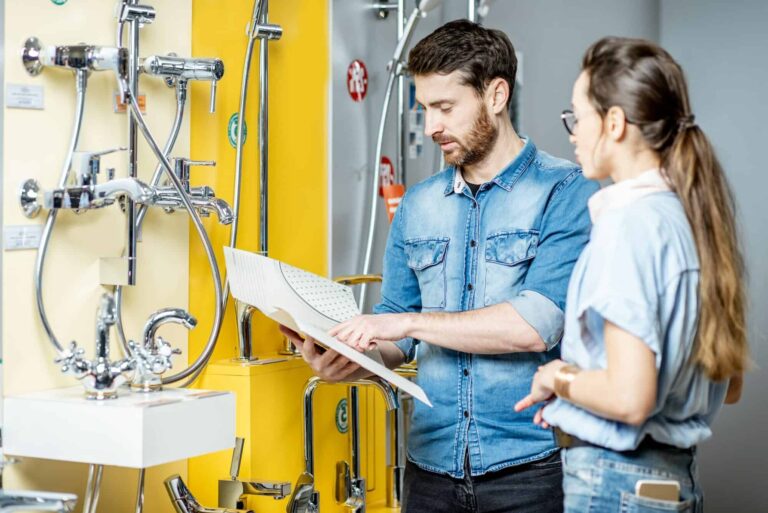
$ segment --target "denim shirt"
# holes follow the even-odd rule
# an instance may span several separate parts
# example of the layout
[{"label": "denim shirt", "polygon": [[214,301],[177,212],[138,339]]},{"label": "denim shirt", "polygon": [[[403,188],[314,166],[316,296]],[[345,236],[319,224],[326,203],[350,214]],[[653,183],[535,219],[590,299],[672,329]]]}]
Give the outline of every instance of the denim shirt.
[{"label": "denim shirt", "polygon": [[723,402],[728,386],[727,381],[716,383],[708,379],[699,366],[691,364],[698,324],[700,271],[697,251],[691,228],[679,199],[673,192],[658,192],[602,214],[595,223],[591,239],[575,266],[568,293],[562,359],[585,369],[605,369],[607,364],[604,330],[606,319],[643,341],[654,354],[658,373],[656,405],[643,425],[636,426],[604,418],[563,399],[558,399],[545,407],[544,416],[548,423],[591,443],[617,451],[634,450],[646,436],[667,444],[683,448],[691,447],[711,436],[711,425]]},{"label": "denim shirt", "polygon": [[537,367],[560,355],[556,347],[562,335],[566,289],[572,268],[588,239],[590,223],[586,202],[598,186],[584,179],[577,165],[539,151],[529,139],[515,160],[473,196],[457,170],[452,167],[408,189],[392,223],[385,252],[381,303],[374,307],[374,313],[467,311],[508,301],[539,334],[550,351],[542,353],[523,352],[493,355],[468,354],[409,339],[397,342],[409,361],[417,356],[419,367],[417,382],[429,396],[435,408],[416,403],[408,443],[408,459],[425,470],[462,478],[467,454],[473,476],[544,458],[557,450],[551,433],[532,424],[533,409],[515,414],[513,404],[527,394]]}]

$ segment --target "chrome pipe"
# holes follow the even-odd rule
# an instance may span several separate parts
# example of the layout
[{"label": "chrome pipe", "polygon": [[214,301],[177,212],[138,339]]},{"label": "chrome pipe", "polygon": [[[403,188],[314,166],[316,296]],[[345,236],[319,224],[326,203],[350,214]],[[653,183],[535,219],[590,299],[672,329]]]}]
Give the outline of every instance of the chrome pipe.
[{"label": "chrome pipe", "polygon": [[[59,354],[63,353],[64,349],[56,337],[46,314],[43,295],[43,283],[44,265],[53,228],[58,214],[58,210],[50,209],[41,237],[41,241],[38,247],[35,263],[34,283],[38,313],[40,320],[49,339]],[[84,70],[77,70],[75,74],[76,82],[76,100],[75,119],[71,138],[64,164],[59,181],[59,188],[65,187],[68,180],[73,154],[77,147],[82,126],[85,97],[87,86],[88,73]]]},{"label": "chrome pipe", "polygon": [[215,310],[213,326],[207,343],[203,351],[198,357],[193,364],[184,370],[172,376],[163,378],[163,384],[169,384],[186,378],[202,368],[210,357],[216,342],[221,325],[222,315],[222,285],[220,274],[211,243],[200,218],[194,207],[181,182],[174,172],[171,165],[163,154],[152,135],[144,119],[135,96],[129,94],[131,113],[153,152],[162,164],[169,179],[178,192],[183,204],[190,216],[203,245],[211,268],[215,295]]},{"label": "chrome pipe", "polygon": [[[185,80],[178,80],[176,87],[176,93],[177,99],[175,116],[169,137],[163,150],[163,153],[168,159],[174,147],[182,124],[187,94],[187,88],[188,82]],[[114,294],[117,314],[116,332],[125,354],[132,354],[128,345],[122,321],[122,299],[123,287],[119,285],[114,288]],[[141,205],[138,210],[136,217],[136,230],[140,235],[143,222],[149,207],[146,205]],[[150,183],[150,187],[155,188],[160,182],[163,171],[163,167],[162,163],[158,163],[154,172]]]},{"label": "chrome pipe", "polygon": [[[260,192],[260,236],[259,250],[261,255],[268,256],[268,92],[269,88],[268,77],[268,43],[263,38],[260,43],[260,70],[259,75],[260,97],[259,120],[258,126],[259,130]],[[262,0],[262,23],[268,23],[268,0]]]},{"label": "chrome pipe", "polygon": [[[380,121],[378,131],[371,185],[371,200],[369,216],[369,225],[362,274],[365,275],[370,274],[370,269],[371,263],[376,221],[376,216],[378,209],[378,191],[379,169],[382,153],[383,141],[387,115],[389,108],[392,90],[397,72],[397,66],[396,64],[390,69],[383,102]],[[360,289],[360,293],[358,304],[360,311],[364,313],[367,287],[367,283],[362,283]]]},{"label": "chrome pipe", "polygon": [[[406,78],[404,73],[399,73],[397,81],[397,127],[396,154],[397,169],[395,176],[396,183],[405,184],[407,172],[407,159],[405,150],[406,144],[406,135],[405,130],[407,125],[406,114],[406,92],[405,88],[406,82]],[[398,0],[397,9],[397,34],[398,40],[402,39],[404,34],[405,16],[405,0]]]},{"label": "chrome pipe", "polygon": [[89,472],[84,501],[83,513],[96,513],[100,494],[102,476],[103,474],[103,465],[90,464],[89,468]]},{"label": "chrome pipe", "polygon": [[136,509],[136,513],[142,513],[143,509],[144,501],[145,472],[145,468],[139,468],[139,479],[137,493]]},{"label": "chrome pipe", "polygon": [[472,22],[477,23],[477,0],[468,0],[468,14],[467,19]]},{"label": "chrome pipe", "polygon": [[[127,256],[128,272],[127,283],[131,286],[136,285],[138,232],[136,228],[136,210],[135,202],[129,198],[125,198],[125,207],[127,234]],[[129,29],[128,89],[132,98],[138,98],[139,92],[139,41],[140,21],[136,16],[128,18]],[[138,178],[138,134],[136,122],[133,116],[129,116],[128,123],[128,177]],[[127,6],[138,6],[138,0],[127,0]]]}]

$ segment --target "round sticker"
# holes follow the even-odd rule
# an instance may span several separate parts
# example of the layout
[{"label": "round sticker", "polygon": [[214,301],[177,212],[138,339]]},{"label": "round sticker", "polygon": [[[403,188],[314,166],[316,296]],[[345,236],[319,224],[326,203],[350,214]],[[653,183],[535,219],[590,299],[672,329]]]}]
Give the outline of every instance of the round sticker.
[{"label": "round sticker", "polygon": [[[235,149],[237,145],[236,136],[237,138],[238,120],[238,113],[234,113],[229,119],[227,131],[228,135],[228,139],[230,144]],[[247,137],[247,126],[245,120],[243,120],[243,132],[241,138],[242,145],[244,145]]]},{"label": "round sticker", "polygon": [[335,419],[337,429],[341,434],[347,433],[349,427],[348,422],[348,406],[347,399],[345,398],[339,401],[336,408]]},{"label": "round sticker", "polygon": [[368,74],[367,69],[363,61],[359,60],[354,60],[349,64],[347,72],[347,81],[348,91],[351,97],[355,102],[359,102],[363,101],[367,94],[368,84]]},{"label": "round sticker", "polygon": [[386,156],[382,156],[379,169],[379,195],[383,197],[383,188],[387,186],[394,185],[395,181],[395,169],[391,160]]},{"label": "round sticker", "polygon": [[67,2],[67,0],[51,0],[51,1],[53,4],[61,6]]}]

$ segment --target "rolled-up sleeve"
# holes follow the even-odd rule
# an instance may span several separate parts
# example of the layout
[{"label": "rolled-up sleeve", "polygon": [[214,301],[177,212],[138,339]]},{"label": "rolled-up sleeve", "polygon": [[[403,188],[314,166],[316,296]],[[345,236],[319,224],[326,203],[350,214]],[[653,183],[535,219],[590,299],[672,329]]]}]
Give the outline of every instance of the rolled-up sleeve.
[{"label": "rolled-up sleeve", "polygon": [[[381,301],[373,307],[373,314],[417,312],[421,312],[421,298],[418,280],[414,272],[408,265],[404,247],[403,226],[403,219],[408,196],[407,192],[396,212],[388,235],[384,258],[382,287],[381,292]],[[418,341],[409,337],[396,342],[397,347],[404,353],[407,363],[415,359]]]},{"label": "rolled-up sleeve", "polygon": [[540,240],[535,257],[531,263],[519,293],[509,301],[525,321],[533,327],[543,340],[548,350],[554,348],[563,336],[565,302],[569,280],[574,266],[582,250],[589,240],[591,225],[587,204],[588,198],[600,188],[597,183],[585,179],[579,170],[575,170],[559,184],[552,194],[542,217],[540,233]]}]

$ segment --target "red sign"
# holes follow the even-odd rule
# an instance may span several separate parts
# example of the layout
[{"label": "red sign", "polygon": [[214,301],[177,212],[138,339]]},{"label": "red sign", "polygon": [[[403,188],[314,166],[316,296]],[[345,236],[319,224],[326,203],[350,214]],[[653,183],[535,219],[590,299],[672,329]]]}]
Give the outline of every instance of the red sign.
[{"label": "red sign", "polygon": [[379,169],[379,195],[383,197],[384,195],[383,188],[395,184],[395,169],[391,160],[386,156],[382,156]]},{"label": "red sign", "polygon": [[366,96],[368,87],[368,73],[364,62],[360,60],[355,60],[350,63],[347,72],[347,83],[348,91],[351,97],[356,102],[362,102]]}]

